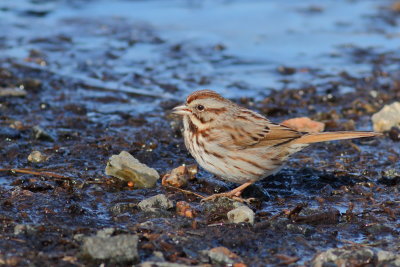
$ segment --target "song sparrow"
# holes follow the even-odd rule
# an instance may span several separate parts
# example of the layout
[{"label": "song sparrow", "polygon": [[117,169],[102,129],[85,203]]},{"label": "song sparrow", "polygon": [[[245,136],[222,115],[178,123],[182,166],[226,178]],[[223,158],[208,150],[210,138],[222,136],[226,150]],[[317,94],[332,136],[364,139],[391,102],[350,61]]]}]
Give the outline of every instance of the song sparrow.
[{"label": "song sparrow", "polygon": [[183,115],[185,145],[191,154],[204,169],[230,182],[238,183],[242,185],[227,193],[215,194],[202,200],[209,200],[222,196],[234,198],[240,196],[241,191],[253,183],[279,171],[283,164],[289,156],[312,143],[327,141],[376,136],[375,132],[340,132],[306,133],[300,132],[285,126],[273,123],[263,116],[251,110],[241,107],[211,90],[201,90],[194,92],[187,97],[185,105],[174,107],[173,114]]}]

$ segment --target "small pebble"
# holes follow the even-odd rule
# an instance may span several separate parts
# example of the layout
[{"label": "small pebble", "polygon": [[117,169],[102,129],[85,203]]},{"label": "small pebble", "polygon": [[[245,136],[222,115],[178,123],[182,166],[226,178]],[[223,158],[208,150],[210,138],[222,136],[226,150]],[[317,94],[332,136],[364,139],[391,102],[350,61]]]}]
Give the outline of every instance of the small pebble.
[{"label": "small pebble", "polygon": [[389,105],[385,105],[379,112],[375,113],[372,117],[374,131],[379,132],[390,131],[392,127],[399,127],[400,125],[400,102],[395,102]]},{"label": "small pebble", "polygon": [[39,151],[32,151],[28,157],[28,161],[35,163],[40,163],[45,161],[49,158],[48,157],[44,155]]},{"label": "small pebble", "polygon": [[32,128],[34,136],[35,139],[39,140],[50,141],[54,141],[54,138],[47,132],[41,127],[40,126],[36,126]]},{"label": "small pebble", "polygon": [[101,237],[97,236],[85,237],[81,248],[81,253],[83,257],[88,257],[94,260],[109,261],[113,263],[121,263],[134,262],[138,260],[139,256],[137,247],[139,238],[136,235],[122,234],[121,235],[108,237]]},{"label": "small pebble", "polygon": [[23,97],[27,95],[27,93],[24,89],[16,88],[0,88],[0,96],[3,97],[13,96],[14,97]]},{"label": "small pebble", "polygon": [[112,176],[128,182],[128,186],[136,188],[149,188],[154,187],[156,183],[159,178],[159,175],[157,171],[140,162],[130,154],[126,151],[122,151],[119,155],[115,155],[111,156],[106,166],[105,173]]},{"label": "small pebble", "polygon": [[287,75],[291,75],[295,73],[296,73],[296,69],[291,67],[279,66],[281,67],[277,67],[279,68],[277,69],[280,74]]},{"label": "small pebble", "polygon": [[185,164],[174,169],[169,173],[165,174],[162,179],[162,185],[169,185],[174,187],[178,187],[178,188],[186,186],[190,177],[187,167],[186,168]]},{"label": "small pebble", "polygon": [[255,217],[253,210],[246,206],[241,206],[239,207],[234,209],[228,212],[227,215],[229,222],[234,223],[239,223],[246,222],[252,224],[254,224],[254,215]]},{"label": "small pebble", "polygon": [[301,117],[299,118],[295,118],[286,120],[280,124],[294,129],[298,131],[303,132],[315,133],[322,132],[325,128],[325,124],[320,122],[314,121],[309,118],[305,117]]},{"label": "small pebble", "polygon": [[14,228],[14,235],[18,235],[23,234],[32,235],[36,233],[37,231],[37,230],[34,226],[27,224],[16,224]]},{"label": "small pebble", "polygon": [[216,247],[211,249],[206,252],[208,255],[210,259],[213,264],[222,265],[231,265],[240,260],[239,256],[228,249],[229,248],[223,247]]},{"label": "small pebble", "polygon": [[191,218],[195,217],[195,212],[191,207],[189,203],[184,201],[179,201],[178,203],[177,201],[176,208],[177,214],[181,216]]},{"label": "small pebble", "polygon": [[140,202],[139,201],[138,207],[143,211],[151,211],[149,212],[156,211],[157,209],[161,209],[166,210],[174,207],[173,202],[167,198],[164,194],[158,194],[158,195],[145,199]]},{"label": "small pebble", "polygon": [[9,127],[17,130],[23,130],[24,126],[22,122],[20,121],[15,121],[9,125]]}]

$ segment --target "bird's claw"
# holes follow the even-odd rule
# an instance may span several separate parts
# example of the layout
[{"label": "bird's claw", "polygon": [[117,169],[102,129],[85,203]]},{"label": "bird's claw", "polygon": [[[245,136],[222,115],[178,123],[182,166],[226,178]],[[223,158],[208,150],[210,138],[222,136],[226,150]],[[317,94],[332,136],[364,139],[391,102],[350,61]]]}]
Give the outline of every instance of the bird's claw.
[{"label": "bird's claw", "polygon": [[223,197],[237,201],[241,203],[244,203],[249,204],[253,201],[255,201],[255,198],[251,198],[245,199],[240,197],[235,194],[230,194],[230,192],[225,192],[227,193],[222,193],[214,194],[210,196],[204,198],[199,202],[204,203],[208,201],[213,201],[219,198],[223,198]]}]

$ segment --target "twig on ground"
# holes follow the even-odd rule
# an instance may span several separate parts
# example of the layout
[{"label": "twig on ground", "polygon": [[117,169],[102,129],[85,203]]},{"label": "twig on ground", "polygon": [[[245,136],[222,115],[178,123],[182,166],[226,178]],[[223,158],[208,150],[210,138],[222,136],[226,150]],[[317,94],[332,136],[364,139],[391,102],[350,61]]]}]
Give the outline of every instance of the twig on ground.
[{"label": "twig on ground", "polygon": [[165,185],[163,186],[168,188],[177,190],[187,194],[191,194],[196,196],[202,199],[206,198],[205,197],[201,195],[191,191],[182,189],[180,188],[167,185]]},{"label": "twig on ground", "polygon": [[70,180],[74,178],[70,177],[69,177],[61,175],[56,173],[45,171],[39,171],[27,169],[12,169],[14,168],[8,169],[2,168],[1,170],[0,168],[0,172],[3,171],[19,173],[29,174],[39,176],[44,176],[62,179],[66,180]]}]

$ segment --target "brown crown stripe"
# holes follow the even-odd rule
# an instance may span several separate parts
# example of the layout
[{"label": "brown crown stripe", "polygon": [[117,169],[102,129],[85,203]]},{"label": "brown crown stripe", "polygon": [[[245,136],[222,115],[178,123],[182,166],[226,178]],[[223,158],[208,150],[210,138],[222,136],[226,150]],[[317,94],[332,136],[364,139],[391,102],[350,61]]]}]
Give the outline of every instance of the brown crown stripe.
[{"label": "brown crown stripe", "polygon": [[222,96],[215,92],[211,90],[200,90],[194,92],[187,97],[186,103],[189,104],[193,101],[197,99],[214,98],[221,100],[225,100]]}]

